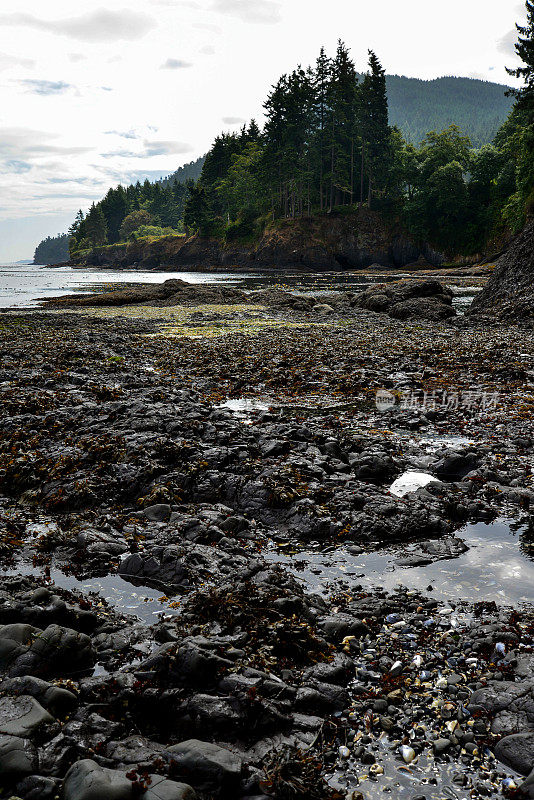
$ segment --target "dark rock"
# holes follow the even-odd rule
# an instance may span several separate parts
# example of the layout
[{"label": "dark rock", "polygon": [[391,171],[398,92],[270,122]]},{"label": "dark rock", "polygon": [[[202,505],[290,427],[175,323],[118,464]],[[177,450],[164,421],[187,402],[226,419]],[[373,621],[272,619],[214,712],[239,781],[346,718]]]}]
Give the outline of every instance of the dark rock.
[{"label": "dark rock", "polygon": [[32,774],[37,768],[38,759],[36,750],[34,746],[29,740],[9,735],[0,735],[0,775],[12,777],[18,777]]},{"label": "dark rock", "polygon": [[235,796],[240,782],[242,764],[242,760],[231,752],[214,744],[193,739],[169,747],[168,751],[171,756],[178,774],[188,780],[198,789],[207,793],[226,796]]},{"label": "dark rock", "polygon": [[0,627],[0,666],[9,677],[28,675],[57,677],[86,671],[94,666],[94,655],[90,638],[86,635],[73,630],[55,625],[50,625],[43,631],[28,625],[13,624]]},{"label": "dark rock", "polygon": [[71,692],[63,688],[54,685],[35,677],[29,676],[24,677],[8,678],[0,683],[0,694],[4,694],[19,695],[23,694],[32,696],[46,709],[54,716],[62,716],[72,711],[77,705],[77,697]]},{"label": "dark rock", "polygon": [[534,732],[529,732],[510,735],[500,740],[497,744],[494,751],[497,758],[505,764],[523,775],[528,775],[534,768]]},{"label": "dark rock", "polygon": [[531,318],[534,310],[534,300],[532,278],[534,271],[534,218],[530,218],[527,222],[524,229],[514,240],[506,252],[498,260],[490,279],[482,291],[475,297],[470,310],[470,314],[490,314],[494,316],[509,318]]},{"label": "dark rock", "polygon": [[[89,759],[84,759],[73,764],[65,777],[63,791],[65,800],[131,800],[133,793],[133,781],[122,772],[106,769]],[[193,789],[187,785],[168,780],[161,775],[150,775],[150,782],[146,791],[142,793],[144,800],[195,800],[196,795]]]},{"label": "dark rock", "polygon": [[23,738],[29,738],[43,726],[54,722],[54,718],[31,696],[24,695],[16,697],[0,697],[0,733]]}]

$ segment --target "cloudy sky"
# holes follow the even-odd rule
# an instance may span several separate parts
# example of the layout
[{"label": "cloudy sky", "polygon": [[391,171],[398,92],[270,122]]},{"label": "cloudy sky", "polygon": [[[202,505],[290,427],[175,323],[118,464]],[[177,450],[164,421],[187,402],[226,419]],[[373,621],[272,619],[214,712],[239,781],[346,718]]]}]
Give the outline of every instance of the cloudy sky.
[{"label": "cloudy sky", "polygon": [[515,0],[448,0],[448,4],[418,0],[277,0],[105,0],[86,0],[78,4],[65,0],[0,0],[0,257],[4,262],[30,257],[40,238],[66,230],[76,210],[100,198],[110,185],[169,174],[178,166],[205,153],[215,135],[223,129],[232,130],[253,116],[261,121],[262,103],[271,84],[285,71],[314,61],[321,44],[333,53],[339,36],[347,43],[360,70],[365,70],[367,47],[375,49],[388,72],[426,78],[450,75],[478,77],[501,83],[510,81],[503,67],[514,63],[515,22],[524,18],[524,7]]}]

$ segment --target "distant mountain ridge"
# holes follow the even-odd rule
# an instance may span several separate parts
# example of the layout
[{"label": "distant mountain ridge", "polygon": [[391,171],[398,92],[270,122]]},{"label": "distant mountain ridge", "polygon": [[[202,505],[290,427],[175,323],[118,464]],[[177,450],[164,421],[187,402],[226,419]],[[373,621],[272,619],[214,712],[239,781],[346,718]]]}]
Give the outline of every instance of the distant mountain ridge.
[{"label": "distant mountain ridge", "polygon": [[196,181],[200,176],[205,159],[205,154],[194,161],[192,161],[180,167],[174,172],[156,182],[165,187],[170,184],[173,184],[175,180],[180,183],[184,183],[189,180],[193,180]]},{"label": "distant mountain ridge", "polygon": [[395,75],[387,75],[386,80],[388,96],[390,124],[398,126],[409,141],[418,145],[430,130],[440,131],[455,123],[469,136],[474,147],[479,147],[492,141],[499,129],[510,113],[513,103],[513,98],[505,96],[507,86],[476,79],[449,76],[430,80],[424,80]]}]

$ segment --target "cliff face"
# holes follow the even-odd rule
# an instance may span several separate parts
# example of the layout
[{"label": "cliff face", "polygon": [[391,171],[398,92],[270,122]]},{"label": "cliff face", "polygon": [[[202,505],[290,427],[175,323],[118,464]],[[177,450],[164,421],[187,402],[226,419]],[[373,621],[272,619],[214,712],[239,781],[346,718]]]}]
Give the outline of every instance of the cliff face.
[{"label": "cliff face", "polygon": [[151,242],[133,242],[95,250],[88,256],[73,262],[95,266],[136,267],[146,269],[170,269],[183,268],[198,270],[238,267],[247,268],[285,268],[327,270],[345,268],[363,268],[375,263],[384,266],[402,267],[421,258],[436,266],[443,262],[443,256],[427,246],[419,247],[404,234],[398,225],[386,222],[379,213],[363,209],[349,215],[327,215],[280,222],[268,228],[258,240],[248,243],[225,243],[219,239],[167,237]]},{"label": "cliff face", "polygon": [[513,240],[508,249],[498,260],[492,276],[481,293],[476,297],[471,307],[471,313],[490,313],[494,316],[510,318],[534,318],[534,218],[531,218],[521,233]]}]

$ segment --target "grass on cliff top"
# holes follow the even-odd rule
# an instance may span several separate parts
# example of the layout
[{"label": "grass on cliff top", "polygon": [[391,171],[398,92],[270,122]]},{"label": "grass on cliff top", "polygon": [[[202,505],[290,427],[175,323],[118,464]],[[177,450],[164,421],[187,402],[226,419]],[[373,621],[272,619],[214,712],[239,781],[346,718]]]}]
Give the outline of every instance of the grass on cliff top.
[{"label": "grass on cliff top", "polygon": [[[252,335],[265,329],[274,328],[286,329],[293,328],[320,327],[327,323],[293,322],[268,316],[268,309],[261,305],[237,304],[230,305],[216,304],[208,304],[191,307],[174,306],[170,307],[137,306],[119,307],[103,307],[76,309],[69,309],[67,313],[81,314],[107,319],[112,318],[139,319],[162,324],[157,332],[146,335],[153,337],[160,336],[171,338],[177,337],[198,338],[214,338],[236,333]],[[328,325],[333,325],[329,320]]]}]

